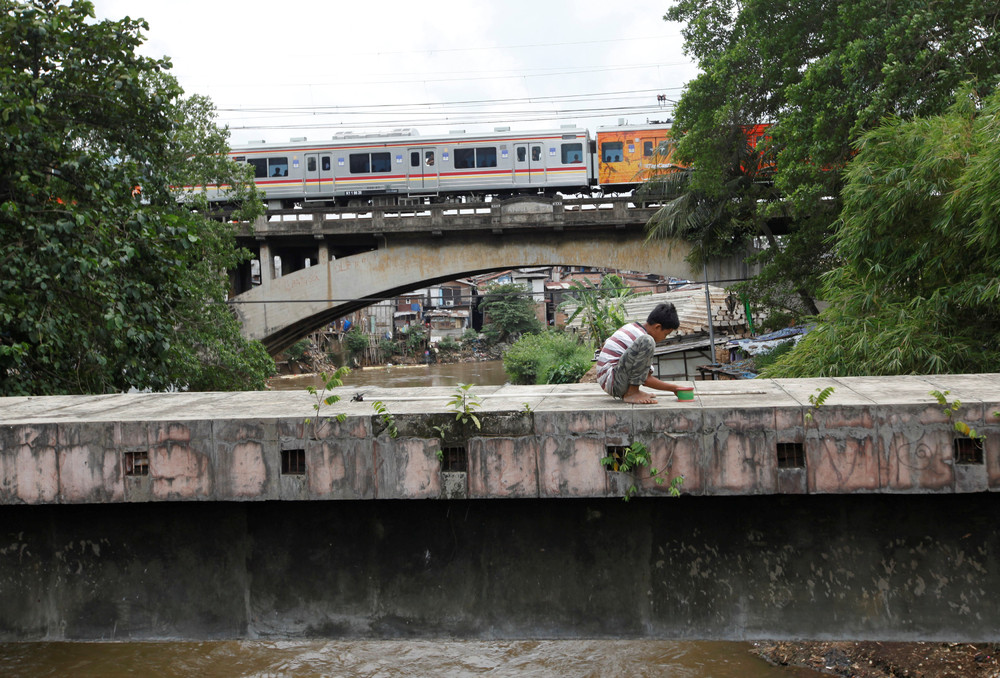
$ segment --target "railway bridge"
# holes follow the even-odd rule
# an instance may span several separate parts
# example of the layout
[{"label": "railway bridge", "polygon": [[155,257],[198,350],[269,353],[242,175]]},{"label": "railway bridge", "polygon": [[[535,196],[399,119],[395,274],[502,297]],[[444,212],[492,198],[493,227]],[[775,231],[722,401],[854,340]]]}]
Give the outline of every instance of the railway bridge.
[{"label": "railway bridge", "polygon": [[[646,244],[644,226],[656,208],[636,205],[627,198],[550,199],[531,197],[491,203],[448,203],[407,207],[373,207],[367,212],[344,208],[277,211],[255,223],[241,226],[237,239],[258,256],[261,263],[260,285],[252,286],[249,263],[235,273],[231,303],[240,317],[245,335],[262,341],[272,353],[282,350],[307,333],[323,327],[335,319],[383,299],[427,285],[494,270],[543,265],[584,265],[702,280],[703,271],[691,271],[684,259],[691,247],[685,242]],[[711,282],[747,278],[747,265],[739,258],[712,262],[707,273]],[[275,277],[274,257],[281,257],[282,276]]]}]

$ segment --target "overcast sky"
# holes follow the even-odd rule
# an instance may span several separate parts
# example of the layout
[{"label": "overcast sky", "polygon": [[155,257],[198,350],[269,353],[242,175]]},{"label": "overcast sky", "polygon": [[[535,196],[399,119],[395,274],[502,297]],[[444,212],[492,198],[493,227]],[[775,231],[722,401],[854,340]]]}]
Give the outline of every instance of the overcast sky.
[{"label": "overcast sky", "polygon": [[670,117],[670,108],[657,105],[657,93],[675,101],[683,84],[697,72],[683,52],[679,25],[661,19],[671,0],[434,0],[427,2],[384,0],[319,1],[93,0],[98,18],[142,17],[150,24],[143,54],[171,57],[174,74],[186,92],[209,95],[219,111],[219,122],[229,126],[233,145],[252,140],[281,141],[302,135],[312,140],[328,139],[338,131],[372,132],[415,127],[422,135],[460,129],[472,132],[505,125],[515,130],[541,130],[571,123],[594,130],[598,125],[615,125],[621,117],[633,124]]}]

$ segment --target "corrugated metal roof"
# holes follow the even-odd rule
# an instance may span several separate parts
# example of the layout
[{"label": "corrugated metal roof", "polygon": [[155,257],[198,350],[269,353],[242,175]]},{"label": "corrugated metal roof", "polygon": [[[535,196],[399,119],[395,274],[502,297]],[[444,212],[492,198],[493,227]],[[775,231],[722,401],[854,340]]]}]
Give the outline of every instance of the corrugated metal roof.
[{"label": "corrugated metal roof", "polygon": [[[708,315],[704,285],[692,283],[664,293],[633,296],[625,302],[625,313],[627,321],[644,323],[652,309],[659,303],[672,302],[677,310],[680,326],[671,337],[708,332]],[[722,288],[709,286],[712,312],[712,320],[715,332],[721,335],[739,333],[745,330],[746,321],[743,305],[736,303],[731,314],[727,302],[730,293]],[[581,318],[577,317],[568,327],[582,328]],[[570,315],[573,310],[567,307]]]}]

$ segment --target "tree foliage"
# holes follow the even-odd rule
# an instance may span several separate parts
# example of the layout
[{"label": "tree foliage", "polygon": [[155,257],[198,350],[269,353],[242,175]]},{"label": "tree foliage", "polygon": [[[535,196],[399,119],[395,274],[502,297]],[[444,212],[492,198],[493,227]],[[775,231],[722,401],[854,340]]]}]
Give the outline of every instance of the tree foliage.
[{"label": "tree foliage", "polygon": [[517,340],[503,356],[504,368],[513,384],[539,384],[576,383],[591,368],[594,352],[571,335],[550,330],[542,333],[526,335]]},{"label": "tree foliage", "polygon": [[538,333],[542,327],[536,315],[536,305],[529,290],[520,284],[512,283],[495,283],[487,286],[479,307],[488,320],[483,328],[483,333],[500,341],[515,339],[523,333]]},{"label": "tree foliage", "polygon": [[[678,138],[677,159],[694,168],[680,192],[710,209],[707,217],[665,234],[686,237],[692,241],[741,248],[773,219],[788,219],[789,233],[769,241],[757,259],[764,269],[743,290],[757,307],[767,309],[776,325],[791,317],[812,313],[822,274],[835,264],[828,241],[842,206],[843,169],[854,153],[854,143],[887,116],[909,118],[943,113],[964,81],[974,81],[984,95],[993,87],[1000,69],[1000,5],[990,0],[949,0],[933,3],[920,0],[880,3],[858,0],[677,0],[664,19],[684,23],[685,52],[696,59],[703,73],[688,84],[675,110],[674,135]],[[736,161],[746,143],[736,131],[756,123],[771,123],[768,142],[758,150],[777,161],[771,193],[763,180],[742,176],[755,165]]]},{"label": "tree foliage", "polygon": [[841,264],[824,278],[824,294],[831,304],[819,317],[818,326],[789,354],[764,371],[765,376],[829,376],[982,372],[996,372],[1000,361],[1000,230],[997,226],[1000,164],[1000,92],[980,102],[973,92],[964,92],[947,114],[905,121],[895,117],[861,138],[858,154],[847,171],[842,218],[836,236],[835,253]]},{"label": "tree foliage", "polygon": [[593,348],[599,348],[616,331],[626,323],[625,302],[635,294],[620,276],[612,274],[603,277],[598,285],[586,280],[574,280],[571,284],[565,301],[561,304],[562,308],[570,313],[566,324],[573,322],[577,317],[581,317],[581,322],[586,331]]},{"label": "tree foliage", "polygon": [[193,390],[259,388],[275,366],[260,343],[246,341],[226,304],[227,272],[247,254],[236,249],[231,225],[204,217],[205,197],[182,187],[221,183],[231,186],[233,201],[244,206],[243,218],[254,217],[262,208],[246,167],[227,160],[227,132],[216,127],[211,101],[201,96],[186,97],[168,70],[171,62],[136,55],[146,24],[140,20],[95,21],[91,3],[75,0],[67,6],[50,0],[0,0],[0,52],[4,59],[0,74],[0,394],[100,393],[136,389],[188,388]]}]

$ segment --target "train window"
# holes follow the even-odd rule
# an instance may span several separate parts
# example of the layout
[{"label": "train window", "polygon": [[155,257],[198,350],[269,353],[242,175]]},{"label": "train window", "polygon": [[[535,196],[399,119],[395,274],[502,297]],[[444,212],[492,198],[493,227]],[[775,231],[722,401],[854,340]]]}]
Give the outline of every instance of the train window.
[{"label": "train window", "polygon": [[385,173],[391,171],[391,154],[387,152],[382,152],[378,153],[370,153],[349,154],[350,173],[354,174],[365,173]]},{"label": "train window", "polygon": [[331,171],[331,156],[323,156],[321,160],[321,167],[323,171]]},{"label": "train window", "polygon": [[354,174],[361,173],[370,173],[370,154],[366,153],[361,154],[350,154],[349,157],[350,173]]},{"label": "train window", "polygon": [[454,167],[457,169],[466,169],[475,167],[475,153],[474,149],[466,148],[456,148],[454,152]]},{"label": "train window", "polygon": [[425,164],[430,167],[430,166],[434,166],[435,162],[435,155],[434,151],[426,151],[424,155],[425,155]]},{"label": "train window", "polygon": [[561,145],[561,159],[563,164],[582,163],[582,154],[583,148],[582,143],[565,143]]},{"label": "train window", "polygon": [[371,153],[371,171],[374,173],[385,173],[391,171],[391,153],[385,152],[380,153]]},{"label": "train window", "polygon": [[654,141],[643,141],[643,155],[646,157],[652,156],[654,152]]},{"label": "train window", "polygon": [[265,178],[268,176],[267,169],[267,159],[251,159],[248,161],[254,168],[254,174],[255,178]]},{"label": "train window", "polygon": [[614,162],[621,162],[623,159],[623,142],[604,142],[601,146],[601,156],[603,161],[607,163]]},{"label": "train window", "polygon": [[412,151],[410,154],[410,167],[418,167],[420,164],[420,151]]},{"label": "train window", "polygon": [[273,177],[279,177],[288,176],[288,162],[287,157],[272,157],[268,159],[268,176]]},{"label": "train window", "polygon": [[516,150],[517,160],[519,162],[525,162],[527,157],[527,148],[523,146],[519,146]]},{"label": "train window", "polygon": [[497,151],[495,147],[483,147],[475,149],[476,153],[476,167],[497,167]]},{"label": "train window", "polygon": [[315,172],[317,168],[316,158],[311,156],[307,158],[307,172]]},{"label": "train window", "polygon": [[541,146],[532,146],[531,153],[531,160],[534,162],[541,160]]}]

